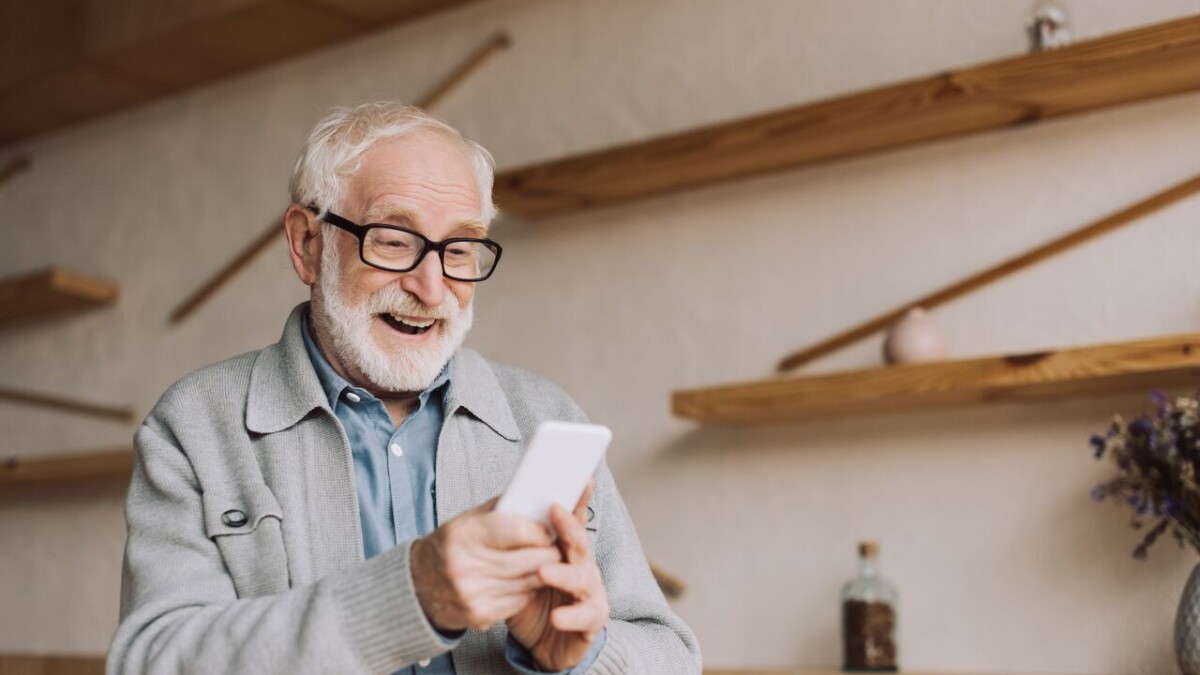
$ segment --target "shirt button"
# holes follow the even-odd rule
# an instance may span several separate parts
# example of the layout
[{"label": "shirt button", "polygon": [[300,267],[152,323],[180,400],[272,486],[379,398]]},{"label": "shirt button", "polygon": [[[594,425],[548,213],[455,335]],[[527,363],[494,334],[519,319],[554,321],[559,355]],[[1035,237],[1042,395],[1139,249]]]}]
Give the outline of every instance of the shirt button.
[{"label": "shirt button", "polygon": [[403,457],[403,450],[401,446],[396,443],[392,443],[389,448],[391,453],[397,457]]},{"label": "shirt button", "polygon": [[422,659],[418,662],[420,667],[427,667],[431,664],[431,660],[427,658],[426,659]]},{"label": "shirt button", "polygon": [[357,403],[361,401],[361,397],[353,392],[348,392],[344,395],[346,399],[353,403]]}]

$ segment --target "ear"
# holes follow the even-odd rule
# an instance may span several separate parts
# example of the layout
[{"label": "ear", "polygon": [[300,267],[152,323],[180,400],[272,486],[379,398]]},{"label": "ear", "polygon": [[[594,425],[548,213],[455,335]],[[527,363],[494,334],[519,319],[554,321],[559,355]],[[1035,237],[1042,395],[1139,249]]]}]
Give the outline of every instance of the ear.
[{"label": "ear", "polygon": [[295,271],[302,282],[311,287],[316,283],[320,269],[322,245],[321,226],[313,212],[297,204],[291,204],[284,214],[284,225],[289,247],[289,252]]}]

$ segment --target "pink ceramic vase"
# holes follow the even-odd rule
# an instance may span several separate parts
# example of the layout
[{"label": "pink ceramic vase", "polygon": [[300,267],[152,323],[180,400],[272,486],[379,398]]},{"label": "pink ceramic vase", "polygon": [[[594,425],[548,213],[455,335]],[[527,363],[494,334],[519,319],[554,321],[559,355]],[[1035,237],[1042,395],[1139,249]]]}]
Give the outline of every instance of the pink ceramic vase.
[{"label": "pink ceramic vase", "polygon": [[890,329],[884,342],[883,353],[886,363],[893,364],[917,363],[943,360],[947,353],[946,342],[941,332],[931,320],[925,310],[920,307],[914,307],[907,312],[905,316]]}]

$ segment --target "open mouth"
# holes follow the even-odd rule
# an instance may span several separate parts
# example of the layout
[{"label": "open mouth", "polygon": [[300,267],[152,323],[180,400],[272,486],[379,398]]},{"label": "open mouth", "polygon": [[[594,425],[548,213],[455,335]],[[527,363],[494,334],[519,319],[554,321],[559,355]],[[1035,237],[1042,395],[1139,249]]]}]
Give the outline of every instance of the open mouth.
[{"label": "open mouth", "polygon": [[400,317],[390,314],[379,314],[380,318],[392,328],[399,332],[410,335],[420,335],[425,333],[436,323],[436,319],[426,319],[406,318]]}]

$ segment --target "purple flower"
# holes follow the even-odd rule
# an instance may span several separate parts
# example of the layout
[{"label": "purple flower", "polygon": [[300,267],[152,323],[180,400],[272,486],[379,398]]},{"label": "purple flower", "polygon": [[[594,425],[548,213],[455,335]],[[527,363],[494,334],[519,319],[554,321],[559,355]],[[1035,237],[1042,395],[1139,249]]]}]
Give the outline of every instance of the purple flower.
[{"label": "purple flower", "polygon": [[1200,425],[1197,421],[1200,404],[1196,399],[1182,398],[1175,404],[1163,391],[1154,391],[1150,398],[1156,409],[1127,422],[1120,416],[1115,416],[1103,435],[1090,436],[1088,442],[1097,458],[1110,457],[1117,470],[1117,476],[1092,488],[1090,495],[1092,500],[1113,502],[1129,508],[1130,526],[1142,532],[1141,541],[1133,555],[1141,559],[1155,540],[1169,534],[1179,542],[1200,549],[1200,491],[1197,485],[1200,472]]},{"label": "purple flower", "polygon": [[1164,496],[1163,503],[1165,509],[1166,515],[1177,520],[1181,515],[1181,511],[1179,503],[1173,499],[1171,495],[1168,494]]},{"label": "purple flower", "polygon": [[1165,415],[1169,408],[1169,403],[1167,393],[1160,389],[1154,389],[1149,396],[1152,403],[1160,413]]},{"label": "purple flower", "polygon": [[1163,452],[1161,454],[1166,454],[1177,445],[1178,441],[1176,434],[1168,430],[1164,432],[1164,438],[1166,439],[1166,443],[1162,447]]}]

